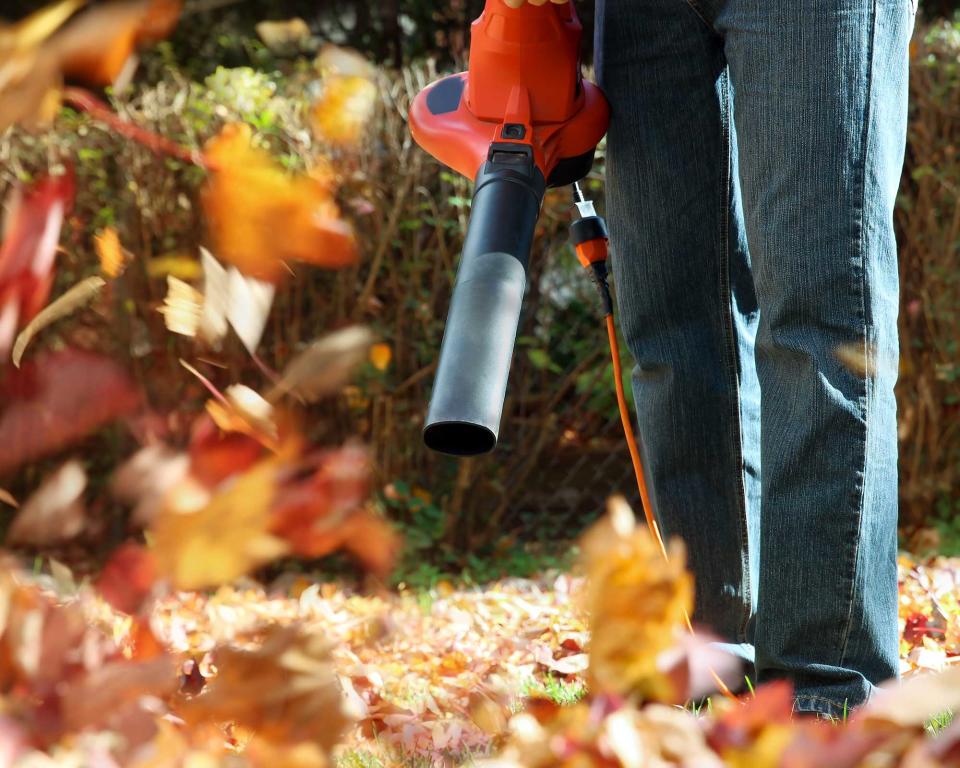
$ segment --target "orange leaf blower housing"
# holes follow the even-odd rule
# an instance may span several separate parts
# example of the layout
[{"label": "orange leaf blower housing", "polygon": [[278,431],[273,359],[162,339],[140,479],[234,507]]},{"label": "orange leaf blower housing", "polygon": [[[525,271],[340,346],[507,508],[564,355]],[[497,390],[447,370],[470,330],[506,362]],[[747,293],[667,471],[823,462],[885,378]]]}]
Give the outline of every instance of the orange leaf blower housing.
[{"label": "orange leaf blower housing", "polygon": [[582,78],[580,59],[582,28],[572,3],[509,8],[503,0],[487,0],[484,11],[472,28],[469,71],[438,80],[417,97],[410,110],[410,128],[417,143],[445,165],[476,181],[470,220],[447,321],[424,437],[428,448],[460,457],[490,452],[496,446],[536,224],[546,188],[571,184],[586,176],[592,166],[595,150],[607,129],[611,109],[600,89]]},{"label": "orange leaf blower housing", "polygon": [[549,3],[539,7],[527,4],[514,10],[500,0],[488,0],[483,14],[472,25],[469,71],[444,78],[422,91],[410,109],[410,131],[419,145],[447,166],[473,180],[488,158],[493,144],[502,144],[531,150],[534,163],[550,186],[562,186],[582,179],[591,169],[596,147],[607,131],[611,109],[599,87],[583,79],[580,64],[581,26],[572,2],[562,5]]}]

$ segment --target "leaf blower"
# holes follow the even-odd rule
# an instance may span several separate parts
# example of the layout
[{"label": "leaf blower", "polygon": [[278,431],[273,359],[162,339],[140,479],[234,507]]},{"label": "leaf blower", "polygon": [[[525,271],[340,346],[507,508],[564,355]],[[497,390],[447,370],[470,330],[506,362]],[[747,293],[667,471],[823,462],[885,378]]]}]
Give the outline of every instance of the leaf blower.
[{"label": "leaf blower", "polygon": [[[583,79],[580,61],[581,26],[572,3],[509,8],[503,0],[487,0],[483,13],[472,25],[469,70],[434,82],[415,99],[410,111],[410,128],[417,143],[439,161],[476,182],[471,215],[446,324],[433,393],[424,430],[424,441],[430,449],[456,456],[474,456],[492,451],[496,446],[526,282],[532,242],[546,188],[572,185],[590,173],[597,145],[606,133],[611,110],[600,88]],[[606,243],[606,233],[600,218],[589,214],[578,223],[578,254],[590,249],[587,243]]]}]

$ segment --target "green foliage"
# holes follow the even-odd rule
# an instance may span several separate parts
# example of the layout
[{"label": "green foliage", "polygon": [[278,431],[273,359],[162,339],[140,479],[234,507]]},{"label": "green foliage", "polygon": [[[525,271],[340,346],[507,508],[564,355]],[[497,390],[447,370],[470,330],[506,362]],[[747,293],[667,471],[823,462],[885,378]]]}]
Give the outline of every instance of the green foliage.
[{"label": "green foliage", "polygon": [[932,526],[939,531],[945,548],[960,552],[960,530],[956,522],[960,504],[960,432],[956,428],[960,413],[960,234],[956,212],[960,206],[960,154],[960,122],[943,117],[955,110],[960,87],[960,15],[952,22],[940,21],[918,30],[914,38],[909,137],[907,164],[896,214],[900,251],[902,297],[901,318],[901,378],[898,391],[900,411],[902,518],[909,528]]}]

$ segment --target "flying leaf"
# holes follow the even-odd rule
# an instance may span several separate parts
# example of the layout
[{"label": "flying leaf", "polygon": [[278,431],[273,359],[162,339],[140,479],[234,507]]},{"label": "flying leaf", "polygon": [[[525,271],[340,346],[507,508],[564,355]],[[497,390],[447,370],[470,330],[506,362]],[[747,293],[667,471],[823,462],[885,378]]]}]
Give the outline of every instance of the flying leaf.
[{"label": "flying leaf", "polygon": [[316,66],[322,75],[321,92],[310,111],[311,123],[314,133],[319,138],[336,145],[354,145],[361,139],[365,128],[375,111],[379,96],[373,67],[356,51],[328,44],[321,51],[316,60]]},{"label": "flying leaf", "polygon": [[276,290],[271,283],[243,276],[237,269],[230,269],[228,273],[228,302],[227,319],[249,353],[254,355],[266,327]]},{"label": "flying leaf", "polygon": [[201,266],[193,256],[187,254],[175,252],[147,260],[146,265],[146,270],[149,277],[154,278],[166,277],[171,275],[185,281],[195,280],[201,277],[203,273]]},{"label": "flying leaf", "polygon": [[196,336],[201,323],[203,295],[187,283],[171,275],[167,277],[168,291],[162,307],[158,310],[164,317],[166,327],[173,333],[190,337]]},{"label": "flying leaf", "polygon": [[117,610],[132,614],[136,612],[153,589],[157,576],[157,569],[155,559],[142,545],[127,542],[114,552],[100,574],[95,585],[101,596]]},{"label": "flying leaf", "polygon": [[371,80],[361,76],[351,76],[331,75],[323,79],[321,96],[312,105],[310,115],[312,128],[316,136],[334,145],[356,145],[363,136],[365,129],[375,112],[379,97],[378,87]]},{"label": "flying leaf", "polygon": [[12,352],[12,363],[19,368],[24,353],[27,347],[36,334],[55,322],[71,314],[76,310],[90,302],[106,284],[102,277],[95,276],[86,279],[72,287],[65,293],[46,307],[35,316],[20,333],[15,342]]},{"label": "flying leaf", "polygon": [[117,278],[126,270],[128,255],[122,247],[117,231],[113,227],[108,227],[102,232],[96,235],[94,239],[94,246],[100,262],[102,272],[109,278]]},{"label": "flying leaf", "polygon": [[369,356],[371,362],[376,369],[382,372],[387,370],[392,359],[392,350],[389,344],[379,343],[371,347]]},{"label": "flying leaf", "polygon": [[960,667],[954,666],[941,673],[916,675],[895,686],[883,686],[871,698],[870,702],[856,714],[856,719],[868,723],[886,723],[898,726],[921,728],[934,717],[946,711],[960,711]]},{"label": "flying leaf", "polygon": [[274,497],[277,467],[274,461],[266,461],[227,483],[216,493],[206,506],[198,511],[182,511],[168,504],[153,522],[150,531],[159,572],[169,578],[177,589],[198,589],[225,584],[284,554],[288,548],[283,542],[269,533],[271,503]]},{"label": "flying leaf", "polygon": [[267,401],[274,402],[286,395],[291,395],[307,402],[311,402],[337,391],[348,382],[353,373],[367,358],[372,341],[372,333],[365,327],[355,326],[341,330],[315,341],[289,364],[278,381],[267,395]]},{"label": "flying leaf", "polygon": [[126,373],[113,361],[94,354],[67,349],[61,351],[44,353],[26,361],[21,369],[9,369],[0,376],[0,475],[25,463],[55,452],[111,421],[131,412],[139,404],[139,396]]},{"label": "flying leaf", "polygon": [[112,85],[131,70],[130,64],[137,48],[166,36],[176,23],[181,9],[181,0],[127,0],[99,5],[83,13],[74,14],[85,2],[66,0],[39,12],[16,25],[0,27],[0,131],[17,122],[32,123],[51,119],[58,104],[64,77],[73,78],[95,85]]},{"label": "flying leaf", "polygon": [[358,446],[349,445],[336,451],[327,452],[312,458],[313,475],[303,478],[303,474],[309,465],[303,464],[295,478],[282,484],[278,490],[272,513],[271,531],[288,542],[292,552],[310,558],[320,557],[342,549],[354,554],[368,570],[382,576],[388,573],[398,552],[399,542],[389,523],[364,508],[369,492],[370,459],[366,451]]},{"label": "flying leaf", "polygon": [[330,645],[324,634],[297,627],[273,627],[268,628],[263,646],[253,651],[226,647],[218,649],[213,656],[220,673],[208,683],[204,692],[187,702],[183,709],[188,722],[221,722],[229,720],[256,731],[258,736],[274,744],[286,745],[306,741],[315,742],[328,751],[336,745],[356,715],[348,710],[336,673]]},{"label": "flying leaf", "polygon": [[162,445],[151,445],[141,449],[116,470],[111,481],[111,491],[118,500],[135,506],[131,519],[134,524],[142,526],[148,525],[161,508],[166,493],[185,478],[189,470],[190,461],[188,456]]},{"label": "flying leaf", "polygon": [[587,578],[584,606],[590,616],[591,630],[589,675],[595,689],[618,694],[632,693],[667,703],[676,703],[683,695],[657,662],[661,654],[672,647],[693,602],[693,581],[685,566],[685,551],[680,541],[671,542],[668,563],[647,529],[636,525],[632,512],[622,497],[610,501],[608,515],[587,532],[581,540],[582,562]]},{"label": "flying leaf", "polygon": [[23,504],[7,531],[7,544],[42,546],[75,538],[83,529],[86,522],[83,494],[87,484],[87,475],[79,461],[70,461],[43,482],[40,488]]},{"label": "flying leaf", "polygon": [[278,282],[286,272],[284,261],[300,261],[330,268],[339,268],[355,263],[357,256],[357,246],[352,230],[342,218],[329,183],[323,179],[287,174],[264,150],[254,146],[251,129],[247,125],[230,124],[206,144],[205,157],[212,170],[201,197],[209,231],[217,254],[246,275],[270,282]]},{"label": "flying leaf", "polygon": [[257,34],[269,50],[276,55],[282,56],[289,55],[295,55],[310,48],[311,36],[310,26],[301,18],[292,18],[288,20],[276,21],[263,21],[257,24],[255,28]]},{"label": "flying leaf", "polygon": [[44,177],[26,189],[16,190],[7,212],[7,224],[0,252],[0,355],[5,356],[9,352],[18,328],[32,319],[47,302],[53,282],[53,268],[63,222],[73,202],[75,188],[73,175],[71,171],[64,175]]},{"label": "flying leaf", "polygon": [[15,497],[8,491],[6,489],[0,488],[0,502],[16,509],[20,506]]}]

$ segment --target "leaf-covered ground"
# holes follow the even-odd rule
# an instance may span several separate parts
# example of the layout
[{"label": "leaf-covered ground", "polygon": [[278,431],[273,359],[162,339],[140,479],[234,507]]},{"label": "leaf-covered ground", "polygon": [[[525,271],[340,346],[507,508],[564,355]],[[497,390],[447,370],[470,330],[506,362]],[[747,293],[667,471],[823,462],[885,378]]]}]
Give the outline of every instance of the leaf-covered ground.
[{"label": "leaf-covered ground", "polygon": [[[341,766],[412,766],[472,764],[502,742],[509,715],[521,708],[525,694],[572,703],[578,698],[587,664],[588,624],[577,597],[583,586],[581,578],[557,575],[538,580],[508,580],[482,587],[460,588],[444,583],[429,592],[357,594],[332,583],[313,583],[304,578],[283,579],[268,589],[252,583],[222,588],[212,593],[179,592],[155,602],[149,617],[150,629],[178,662],[180,695],[187,701],[210,688],[221,675],[232,676],[236,673],[222,651],[260,653],[286,628],[330,642],[332,668],[343,687],[347,711],[358,720],[334,751]],[[960,663],[960,559],[938,558],[919,563],[905,556],[901,560],[902,671],[907,678]],[[79,588],[80,601],[105,631],[126,644],[137,630],[130,617],[115,612]],[[291,683],[289,676],[267,663],[257,665],[265,689],[259,692],[253,680],[233,679],[235,697],[266,697]],[[222,721],[211,741],[221,736],[226,754],[246,752],[257,730]],[[644,717],[663,718],[694,730],[679,739],[694,738],[696,717],[690,712],[674,715],[647,707]],[[77,600],[77,589],[62,572],[44,583],[69,602]],[[589,762],[569,765],[628,765],[632,763]],[[241,710],[251,703],[235,700],[226,704]],[[689,756],[707,747],[698,739]],[[568,765],[564,762],[532,762],[528,765]],[[170,721],[183,728],[183,720],[174,716]],[[136,765],[163,765],[146,761]]]}]

